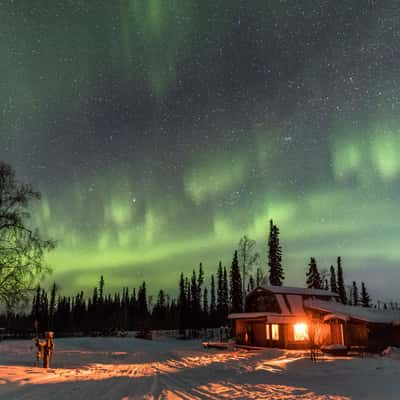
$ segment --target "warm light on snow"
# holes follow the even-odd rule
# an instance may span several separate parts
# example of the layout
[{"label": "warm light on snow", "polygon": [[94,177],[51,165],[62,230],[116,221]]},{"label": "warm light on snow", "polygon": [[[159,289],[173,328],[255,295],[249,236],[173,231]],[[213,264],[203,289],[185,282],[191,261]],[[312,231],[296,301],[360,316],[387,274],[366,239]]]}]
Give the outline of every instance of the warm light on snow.
[{"label": "warm light on snow", "polygon": [[305,341],[309,339],[308,331],[308,327],[306,323],[298,323],[294,325],[294,340],[297,341]]},{"label": "warm light on snow", "polygon": [[129,400],[139,399],[198,400],[203,399],[228,400],[249,399],[278,400],[355,400],[370,399],[391,400],[400,390],[400,383],[392,378],[400,373],[399,351],[391,349],[384,357],[346,358],[321,357],[317,364],[310,361],[308,352],[273,349],[258,350],[228,349],[204,349],[198,340],[181,341],[174,339],[160,339],[148,341],[131,338],[99,338],[86,338],[57,339],[52,368],[45,370],[35,367],[33,342],[26,340],[9,340],[0,342],[0,399],[25,399],[34,400],[53,399],[62,400],[73,399],[77,400],[86,399]]}]

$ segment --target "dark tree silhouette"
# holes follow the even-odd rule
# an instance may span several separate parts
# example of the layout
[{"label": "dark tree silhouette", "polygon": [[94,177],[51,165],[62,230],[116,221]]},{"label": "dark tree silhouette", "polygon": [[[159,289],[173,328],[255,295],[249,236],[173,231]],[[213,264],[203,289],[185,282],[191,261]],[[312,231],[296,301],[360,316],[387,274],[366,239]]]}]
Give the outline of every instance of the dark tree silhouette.
[{"label": "dark tree silhouette", "polygon": [[140,287],[139,286],[138,297],[138,315],[141,320],[143,323],[144,326],[145,324],[149,314],[148,308],[147,295],[147,291],[146,284],[144,281]]},{"label": "dark tree silhouette", "polygon": [[330,270],[330,288],[331,292],[336,293],[338,293],[337,281],[336,276],[335,270],[333,266],[334,265],[331,265]]},{"label": "dark tree silhouette", "polygon": [[179,312],[179,332],[181,335],[185,335],[185,331],[187,327],[186,316],[187,318],[187,297],[185,281],[183,273],[182,272],[180,276],[179,289],[178,308]]},{"label": "dark tree silhouette", "polygon": [[[217,318],[216,308],[215,279],[211,274],[210,290],[204,288],[202,295],[202,302],[200,308],[200,314],[197,319],[193,317],[192,304],[193,297],[191,293],[196,291],[199,282],[197,274],[194,279],[196,288],[191,289],[192,281],[182,274],[180,275],[178,300],[169,297],[163,289],[159,290],[155,306],[151,307],[152,301],[146,296],[146,286],[144,282],[138,289],[138,298],[134,287],[130,296],[128,288],[122,288],[122,293],[103,294],[103,302],[100,301],[99,287],[95,287],[92,294],[86,299],[82,291],[71,297],[56,297],[57,286],[54,284],[48,294],[44,289],[38,286],[33,297],[31,314],[27,315],[9,314],[0,316],[0,323],[7,322],[7,327],[13,329],[17,326],[18,330],[25,329],[25,334],[32,330],[32,321],[38,320],[38,332],[42,333],[49,328],[61,334],[68,335],[78,332],[99,335],[112,335],[122,330],[138,330],[145,333],[148,329],[178,329],[184,338],[187,333],[196,337],[199,328],[216,327],[226,323],[229,302],[227,298],[228,290],[226,268],[221,266],[221,306],[222,314],[220,319]],[[238,292],[241,288],[240,280],[232,279],[235,274],[240,277],[240,270],[234,256],[230,275],[232,288],[229,292],[231,296],[232,311],[237,310],[240,300],[235,299]],[[370,298],[362,282],[360,303],[364,306],[370,306]],[[388,306],[393,309],[398,306],[391,302]],[[379,301],[378,308],[382,305],[388,307]],[[354,289],[351,293],[353,298]]]},{"label": "dark tree silhouette", "polygon": [[216,302],[215,279],[213,273],[211,276],[210,291],[210,308],[209,312],[210,316],[210,324],[212,327],[216,326],[216,320],[217,316],[216,311],[217,313]]},{"label": "dark tree silhouette", "polygon": [[274,225],[272,219],[270,221],[270,228],[268,244],[269,251],[268,252],[269,279],[270,285],[281,286],[284,279],[284,274],[282,264],[282,250],[279,237],[280,232],[278,226]]},{"label": "dark tree silhouette", "polygon": [[347,296],[345,287],[344,282],[343,271],[341,263],[341,257],[337,257],[337,278],[338,282],[337,282],[339,298],[341,303],[343,304],[347,304]]},{"label": "dark tree silhouette", "polygon": [[226,300],[224,292],[224,279],[222,263],[220,260],[217,271],[217,325],[221,325],[224,318],[225,308],[226,303],[225,305]]},{"label": "dark tree silhouette", "polygon": [[371,307],[371,301],[370,297],[368,293],[364,282],[362,282],[361,291],[361,305],[364,307]]},{"label": "dark tree silhouette", "polygon": [[235,251],[231,266],[230,275],[230,285],[231,307],[231,311],[234,313],[242,312],[243,308],[243,300],[242,285],[239,265],[238,262],[238,253],[239,252]]},{"label": "dark tree silhouette", "polygon": [[357,306],[359,305],[359,294],[357,285],[355,281],[353,281],[352,284],[352,305]]},{"label": "dark tree silhouette", "polygon": [[56,309],[56,294],[57,288],[55,282],[54,282],[52,286],[50,298],[49,311],[49,327],[52,331],[54,328],[54,317]]},{"label": "dark tree silhouette", "polygon": [[203,328],[208,327],[209,323],[209,312],[208,295],[208,291],[207,287],[205,287],[203,293],[203,303],[202,312],[203,316],[202,321],[202,326]]},{"label": "dark tree silhouette", "polygon": [[54,242],[43,239],[37,230],[31,230],[29,223],[30,215],[28,207],[32,200],[40,199],[40,194],[33,190],[31,186],[23,184],[17,181],[14,171],[9,165],[0,161],[0,299],[9,310],[20,301],[25,300],[38,283],[41,277],[48,271],[43,262],[44,253],[54,248]]},{"label": "dark tree silhouette", "polygon": [[307,279],[306,283],[308,288],[321,289],[323,288],[323,283],[322,281],[318,270],[316,261],[314,257],[311,257],[309,265],[309,269],[307,273]]},{"label": "dark tree silhouette", "polygon": [[224,265],[223,272],[223,287],[222,285],[223,293],[223,306],[222,308],[223,312],[222,319],[221,323],[225,324],[227,322],[227,318],[229,311],[229,285],[226,267]]},{"label": "dark tree silhouette", "polygon": [[32,303],[32,318],[35,322],[35,326],[37,330],[37,333],[43,333],[48,330],[49,322],[49,306],[47,292],[39,286],[38,286],[34,295]]},{"label": "dark tree silhouette", "polygon": [[101,275],[99,283],[99,289],[98,293],[99,295],[99,302],[102,303],[103,303],[104,299],[104,286],[105,284],[103,275]]}]

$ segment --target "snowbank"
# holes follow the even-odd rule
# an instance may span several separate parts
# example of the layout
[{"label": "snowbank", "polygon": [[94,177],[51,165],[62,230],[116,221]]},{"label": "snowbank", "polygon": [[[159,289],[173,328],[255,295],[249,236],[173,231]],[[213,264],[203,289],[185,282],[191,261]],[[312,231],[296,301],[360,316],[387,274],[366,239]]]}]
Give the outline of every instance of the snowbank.
[{"label": "snowbank", "polygon": [[400,391],[400,361],[391,357],[351,358],[324,357],[316,363],[310,361],[307,352],[267,349],[258,351],[238,350],[203,349],[200,340],[182,341],[166,338],[149,341],[132,338],[95,337],[97,338],[84,338],[56,339],[56,348],[53,367],[47,371],[37,367],[34,360],[34,347],[32,341],[5,341],[0,343],[0,398],[5,400],[80,399],[128,400],[133,399],[261,399],[289,400],[298,399],[318,400],[397,399]]},{"label": "snowbank", "polygon": [[393,359],[400,360],[400,348],[391,346],[387,347],[382,353],[383,356],[389,357]]}]

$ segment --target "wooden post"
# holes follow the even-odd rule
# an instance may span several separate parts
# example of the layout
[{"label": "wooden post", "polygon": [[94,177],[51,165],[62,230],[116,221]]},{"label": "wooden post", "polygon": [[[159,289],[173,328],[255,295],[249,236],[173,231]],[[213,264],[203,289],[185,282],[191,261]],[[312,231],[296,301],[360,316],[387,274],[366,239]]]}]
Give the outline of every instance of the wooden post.
[{"label": "wooden post", "polygon": [[54,344],[53,340],[54,336],[54,332],[48,331],[50,332],[46,332],[46,340],[44,349],[43,366],[45,368],[49,368],[50,366],[50,361],[51,363],[54,348]]},{"label": "wooden post", "polygon": [[46,339],[44,340],[40,340],[38,336],[36,339],[37,353],[37,360],[39,363],[40,359],[43,359],[43,368],[49,368],[51,362],[54,349],[54,342],[53,340],[54,336],[54,332],[46,332]]}]

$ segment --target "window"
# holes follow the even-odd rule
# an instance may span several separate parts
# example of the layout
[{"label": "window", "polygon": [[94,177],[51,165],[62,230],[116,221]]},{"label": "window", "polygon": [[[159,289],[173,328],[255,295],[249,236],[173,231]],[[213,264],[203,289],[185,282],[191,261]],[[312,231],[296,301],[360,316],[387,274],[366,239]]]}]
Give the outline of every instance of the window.
[{"label": "window", "polygon": [[265,325],[266,333],[266,340],[279,340],[279,325],[277,324],[267,324]]},{"label": "window", "polygon": [[305,341],[309,339],[308,331],[308,327],[307,324],[303,323],[298,323],[294,325],[294,340],[297,341]]},{"label": "window", "polygon": [[271,325],[272,331],[272,340],[279,340],[279,325],[277,324],[273,324]]}]

